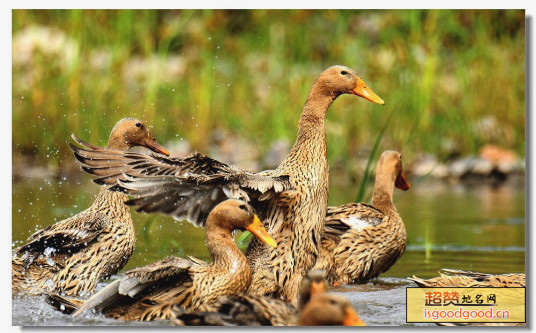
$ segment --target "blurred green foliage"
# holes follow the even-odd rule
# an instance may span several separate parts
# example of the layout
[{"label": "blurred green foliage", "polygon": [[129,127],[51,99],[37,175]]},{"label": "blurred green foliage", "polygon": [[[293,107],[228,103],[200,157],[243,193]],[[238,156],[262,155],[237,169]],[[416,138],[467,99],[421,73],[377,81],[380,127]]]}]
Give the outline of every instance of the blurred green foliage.
[{"label": "blurred green foliage", "polygon": [[240,133],[264,151],[274,139],[285,138],[294,142],[298,117],[309,89],[318,74],[330,65],[343,64],[355,69],[369,86],[387,102],[384,108],[349,95],[342,97],[331,107],[327,122],[329,154],[332,161],[346,161],[365,147],[372,147],[391,110],[394,116],[382,137],[379,149],[402,149],[406,157],[421,152],[432,152],[444,160],[453,155],[475,153],[483,144],[494,143],[525,155],[525,14],[523,10],[145,10],[12,10],[13,46],[12,97],[13,155],[29,155],[56,165],[72,159],[66,143],[73,132],[92,143],[104,145],[115,122],[125,116],[139,117],[153,126],[156,137],[164,143],[184,137],[198,150],[206,150],[212,130],[223,128]]}]

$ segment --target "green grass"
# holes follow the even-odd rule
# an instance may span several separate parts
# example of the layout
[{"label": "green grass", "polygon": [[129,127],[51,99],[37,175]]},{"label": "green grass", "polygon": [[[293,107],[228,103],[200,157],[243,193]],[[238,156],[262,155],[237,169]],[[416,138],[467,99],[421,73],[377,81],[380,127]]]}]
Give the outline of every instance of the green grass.
[{"label": "green grass", "polygon": [[[163,143],[185,137],[197,150],[207,150],[212,130],[223,128],[241,134],[264,150],[277,138],[295,139],[297,121],[308,91],[316,75],[332,64],[343,64],[356,69],[371,88],[387,102],[384,108],[351,96],[343,96],[333,105],[328,116],[328,143],[330,160],[347,162],[364,146],[372,146],[392,109],[393,118],[378,144],[378,152],[388,149],[403,150],[406,161],[419,152],[430,152],[443,159],[454,154],[473,154],[485,143],[494,143],[525,155],[525,18],[523,10],[412,10],[300,11],[137,10],[13,10],[13,82],[12,97],[13,155],[33,155],[37,160],[56,166],[73,159],[66,143],[73,132],[92,143],[105,144],[111,128],[119,118],[129,116],[140,117],[153,126],[156,137]],[[498,126],[492,131],[475,131],[475,126],[485,115],[494,117]],[[19,45],[23,34],[36,45],[31,52]],[[47,36],[27,33],[32,27],[52,29]]]}]

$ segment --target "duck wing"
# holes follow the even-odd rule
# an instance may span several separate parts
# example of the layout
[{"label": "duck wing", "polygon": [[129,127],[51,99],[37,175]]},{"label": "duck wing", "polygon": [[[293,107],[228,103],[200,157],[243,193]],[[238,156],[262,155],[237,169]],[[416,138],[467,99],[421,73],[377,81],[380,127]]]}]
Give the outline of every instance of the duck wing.
[{"label": "duck wing", "polygon": [[390,239],[395,236],[393,229],[387,227],[391,218],[372,206],[363,203],[357,204],[353,203],[330,209],[327,213],[324,239],[331,239],[336,245],[332,248],[333,260],[331,268],[343,283],[363,282],[385,271],[392,266],[405,250],[405,243],[397,246],[396,239]]},{"label": "duck wing", "polygon": [[128,152],[106,148],[90,144],[80,139],[73,133],[72,138],[82,147],[78,147],[69,142],[69,145],[75,156],[82,165],[83,170],[95,176],[94,182],[100,185],[112,185],[117,183],[117,180],[125,180],[125,173],[135,176],[185,175],[191,173],[209,175],[216,174],[222,172],[232,173],[240,169],[217,161],[199,153],[195,153],[187,157],[181,158],[169,158],[162,155],[153,153],[147,154]]},{"label": "duck wing", "polygon": [[198,153],[182,158],[170,158],[160,155],[116,151],[87,144],[73,135],[73,139],[83,147],[70,145],[83,170],[97,177],[94,181],[99,184],[117,184],[110,189],[123,191],[135,197],[126,203],[138,206],[138,211],[147,213],[158,212],[169,215],[179,220],[186,220],[196,225],[204,225],[209,212],[215,205],[229,198],[240,199],[248,202],[252,200],[265,201],[282,192],[292,190],[289,175],[270,170],[258,173],[249,172]]},{"label": "duck wing", "polygon": [[298,312],[296,308],[292,304],[273,298],[264,296],[245,294],[231,296],[220,296],[214,304],[206,305],[202,305],[198,311],[192,312],[185,312],[180,309],[175,309],[172,319],[175,324],[190,326],[194,325],[197,326],[286,326],[293,325]]},{"label": "duck wing", "polygon": [[325,233],[329,235],[341,236],[350,229],[355,229],[360,231],[368,227],[375,227],[384,222],[384,214],[373,206],[362,203],[351,203],[340,206],[332,207],[328,207],[325,222]]},{"label": "duck wing", "polygon": [[116,304],[129,303],[121,300],[129,298],[134,302],[139,298],[150,292],[154,293],[155,289],[166,286],[166,281],[175,280],[182,282],[191,281],[190,274],[190,269],[193,264],[190,260],[177,257],[168,257],[149,265],[127,271],[124,277],[113,282],[86,301],[72,315],[77,316],[89,309],[94,309],[98,311],[110,307]]},{"label": "duck wing", "polygon": [[[103,233],[112,222],[106,216],[94,212],[90,214],[85,211],[77,215],[50,226],[44,228],[31,235],[28,239],[26,244],[15,250],[17,254],[25,253],[33,256],[43,254],[49,256],[53,256],[59,254],[71,254],[76,252],[85,247]],[[48,249],[49,253],[45,253]]]}]

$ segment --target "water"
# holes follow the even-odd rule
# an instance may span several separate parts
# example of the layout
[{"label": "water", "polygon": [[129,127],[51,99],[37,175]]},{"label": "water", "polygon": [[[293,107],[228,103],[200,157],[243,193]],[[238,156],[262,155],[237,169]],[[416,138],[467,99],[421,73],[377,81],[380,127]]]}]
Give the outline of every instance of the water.
[{"label": "water", "polygon": [[[405,321],[405,288],[414,285],[405,278],[414,275],[426,278],[436,276],[439,268],[451,268],[496,273],[525,272],[525,189],[524,178],[508,182],[502,186],[495,188],[483,184],[470,186],[415,180],[408,192],[396,191],[395,203],[405,223],[408,235],[408,245],[405,254],[392,268],[378,279],[365,285],[336,287],[334,291],[349,299],[365,321],[371,325],[408,325]],[[77,213],[90,205],[99,189],[84,175],[77,179],[51,181],[39,179],[17,181],[13,183],[13,247],[17,247],[36,230]],[[204,230],[185,222],[176,222],[167,216],[132,213],[137,233],[136,251],[124,270],[148,264],[169,255],[181,256],[190,255],[207,260],[209,256],[205,245]],[[13,301],[12,325],[36,326],[44,325],[133,325],[99,317],[94,315],[78,320],[54,311],[44,301],[43,297],[15,297]],[[352,201],[357,191],[357,185],[333,180],[330,196],[330,204],[335,205]],[[169,325],[168,321],[148,325]],[[98,285],[100,289],[106,285],[106,281]]]}]

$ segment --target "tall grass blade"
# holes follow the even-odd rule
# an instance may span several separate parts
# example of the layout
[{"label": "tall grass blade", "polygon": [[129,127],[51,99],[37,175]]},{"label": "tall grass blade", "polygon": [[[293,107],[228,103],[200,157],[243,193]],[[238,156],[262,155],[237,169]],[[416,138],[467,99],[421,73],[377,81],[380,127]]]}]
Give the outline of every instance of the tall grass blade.
[{"label": "tall grass blade", "polygon": [[371,172],[372,162],[375,158],[378,150],[379,145],[383,137],[385,132],[389,125],[393,116],[393,112],[394,108],[389,112],[387,119],[378,134],[376,138],[367,162],[367,164],[359,188],[356,198],[356,202],[362,202],[366,192],[367,185],[371,176],[370,174]]}]

